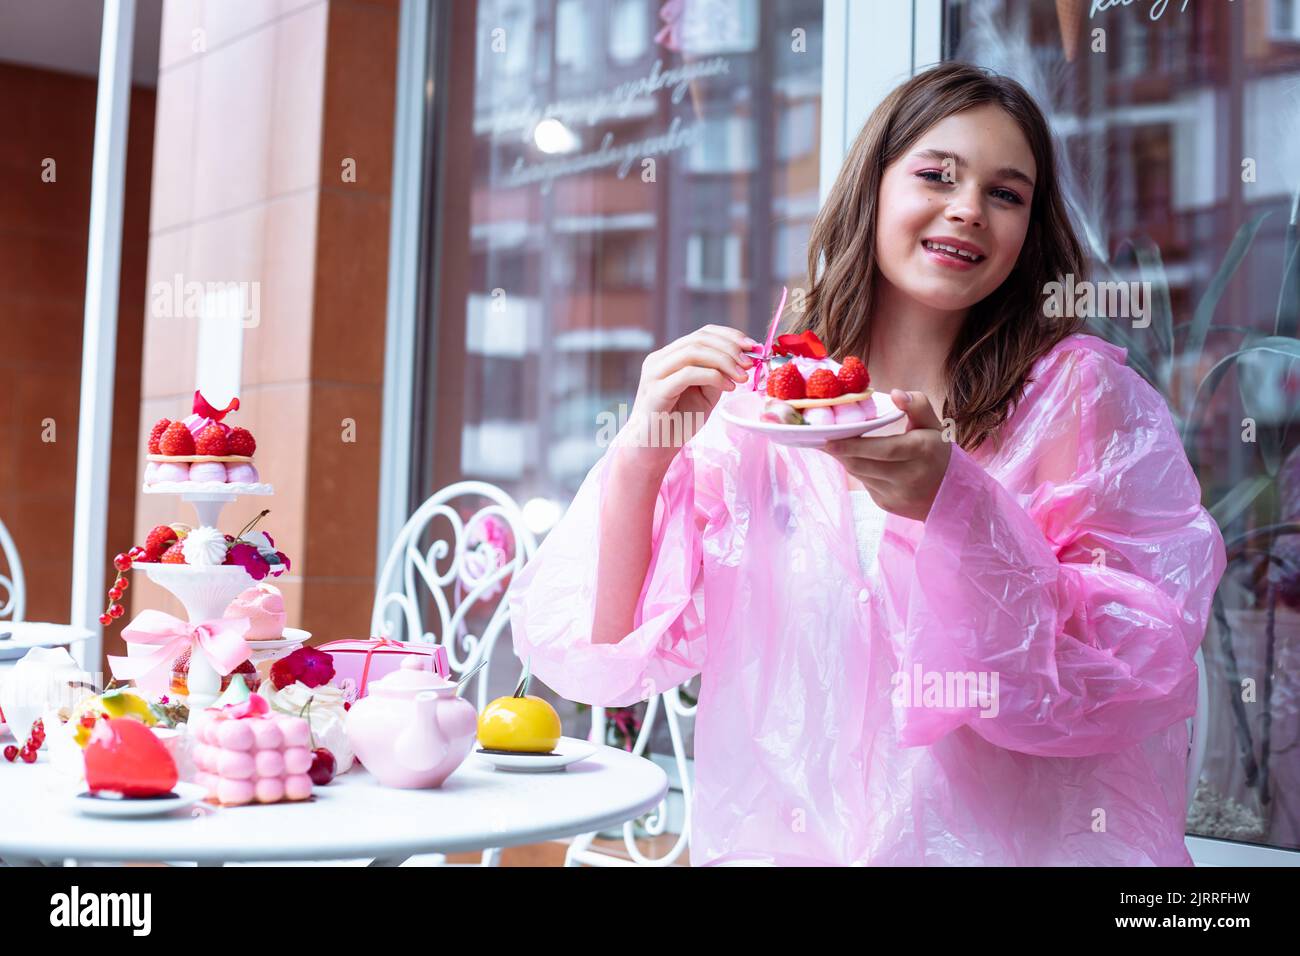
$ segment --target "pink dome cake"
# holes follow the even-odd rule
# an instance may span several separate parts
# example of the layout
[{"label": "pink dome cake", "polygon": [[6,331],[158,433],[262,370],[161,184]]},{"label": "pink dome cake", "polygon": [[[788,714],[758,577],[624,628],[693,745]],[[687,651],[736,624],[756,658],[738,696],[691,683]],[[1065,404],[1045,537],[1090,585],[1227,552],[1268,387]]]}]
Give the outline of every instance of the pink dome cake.
[{"label": "pink dome cake", "polygon": [[196,769],[196,782],[207,790],[208,800],[226,806],[305,800],[312,795],[310,733],[307,719],[271,714],[265,698],[253,694],[241,705],[202,709],[190,715],[190,731],[194,736],[192,755]]},{"label": "pink dome cake", "polygon": [[249,641],[279,640],[282,636],[287,618],[282,595],[278,588],[266,582],[259,582],[238,595],[225,610],[223,618],[247,618],[251,625],[243,637]]}]

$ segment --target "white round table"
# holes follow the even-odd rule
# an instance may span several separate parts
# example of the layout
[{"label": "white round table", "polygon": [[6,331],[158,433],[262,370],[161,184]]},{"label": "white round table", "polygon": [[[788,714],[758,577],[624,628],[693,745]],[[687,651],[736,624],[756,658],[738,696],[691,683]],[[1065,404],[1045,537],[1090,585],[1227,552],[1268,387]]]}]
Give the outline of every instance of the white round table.
[{"label": "white round table", "polygon": [[18,622],[0,620],[0,661],[17,660],[33,647],[69,646],[92,637],[92,632],[86,628],[70,625],[24,621]]},{"label": "white round table", "polygon": [[43,751],[35,764],[0,762],[0,859],[12,864],[65,861],[192,861],[207,865],[238,861],[297,861],[369,858],[382,865],[395,865],[415,854],[461,852],[526,844],[602,830],[634,818],[656,807],[668,792],[665,772],[650,760],[603,745],[592,756],[551,774],[499,772],[473,752],[439,790],[403,790],[380,787],[360,765],[315,792],[310,802],[219,808],[204,803],[157,818],[107,819],[85,816],[69,806],[75,786],[51,768]]}]

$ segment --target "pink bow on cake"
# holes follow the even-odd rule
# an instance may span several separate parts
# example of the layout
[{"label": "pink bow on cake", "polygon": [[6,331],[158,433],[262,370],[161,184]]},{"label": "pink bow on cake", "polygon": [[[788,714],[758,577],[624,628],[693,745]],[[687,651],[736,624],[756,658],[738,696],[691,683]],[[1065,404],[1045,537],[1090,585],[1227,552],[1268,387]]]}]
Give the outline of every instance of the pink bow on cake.
[{"label": "pink bow on cake", "polygon": [[248,618],[224,618],[205,621],[193,625],[160,611],[150,609],[142,612],[122,632],[123,639],[130,644],[156,645],[158,649],[150,654],[134,657],[108,657],[115,678],[121,680],[138,679],[159,667],[168,666],[186,649],[196,645],[205,653],[219,674],[225,676],[250,657],[251,649],[243,638],[251,623]]},{"label": "pink bow on cake", "polygon": [[747,353],[755,362],[755,369],[751,384],[751,391],[758,391],[762,380],[766,378],[767,363],[776,355],[797,356],[818,360],[826,358],[828,354],[826,347],[812,330],[806,330],[800,333],[790,333],[777,336],[776,331],[787,301],[788,287],[783,287],[781,299],[770,325],[762,351]]}]

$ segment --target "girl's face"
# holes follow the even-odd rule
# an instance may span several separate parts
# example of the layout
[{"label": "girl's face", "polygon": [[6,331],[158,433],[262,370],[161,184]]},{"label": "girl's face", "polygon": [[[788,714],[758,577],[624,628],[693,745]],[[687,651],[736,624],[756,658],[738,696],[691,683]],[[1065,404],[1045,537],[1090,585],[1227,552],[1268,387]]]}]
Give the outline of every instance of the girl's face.
[{"label": "girl's face", "polygon": [[876,241],[877,262],[883,279],[911,298],[938,311],[964,311],[996,290],[1016,264],[1027,231],[1036,171],[1031,148],[1014,120],[1001,107],[986,105],[948,116],[933,126],[884,172],[879,192]]}]

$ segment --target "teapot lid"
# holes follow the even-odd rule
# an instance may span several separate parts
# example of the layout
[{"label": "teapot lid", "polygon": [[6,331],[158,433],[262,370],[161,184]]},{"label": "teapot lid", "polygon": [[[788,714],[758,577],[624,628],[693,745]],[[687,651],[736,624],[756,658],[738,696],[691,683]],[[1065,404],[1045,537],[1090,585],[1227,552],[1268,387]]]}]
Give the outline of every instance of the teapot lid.
[{"label": "teapot lid", "polygon": [[443,690],[453,688],[455,683],[443,678],[432,670],[432,659],[424,655],[412,655],[406,656],[398,669],[369,685],[369,694],[392,698],[411,698],[422,692]]}]

